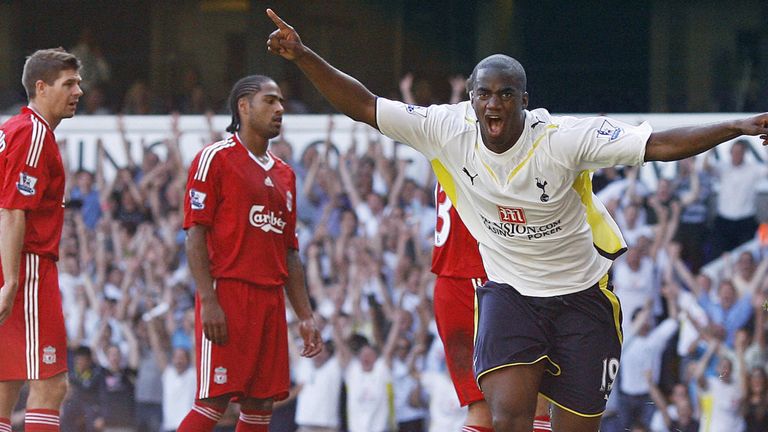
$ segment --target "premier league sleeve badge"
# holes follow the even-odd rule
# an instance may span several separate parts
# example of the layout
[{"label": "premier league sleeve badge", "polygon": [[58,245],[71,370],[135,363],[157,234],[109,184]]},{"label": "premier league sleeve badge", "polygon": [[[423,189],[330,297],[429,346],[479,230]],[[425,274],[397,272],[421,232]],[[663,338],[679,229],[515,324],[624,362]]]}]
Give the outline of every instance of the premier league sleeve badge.
[{"label": "premier league sleeve badge", "polygon": [[36,191],[35,187],[38,179],[23,172],[19,174],[19,181],[16,186],[18,191],[25,196],[31,196],[35,195]]}]

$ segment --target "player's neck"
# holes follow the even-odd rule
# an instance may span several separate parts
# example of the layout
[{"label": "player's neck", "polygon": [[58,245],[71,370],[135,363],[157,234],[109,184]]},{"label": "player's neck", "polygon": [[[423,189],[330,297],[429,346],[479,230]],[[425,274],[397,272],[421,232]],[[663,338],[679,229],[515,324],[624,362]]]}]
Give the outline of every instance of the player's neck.
[{"label": "player's neck", "polygon": [[46,109],[44,105],[39,103],[34,100],[31,100],[28,105],[34,112],[44,119],[52,131],[56,128],[61,121],[61,118],[58,118],[51,113],[50,109]]},{"label": "player's neck", "polygon": [[481,131],[481,137],[484,145],[487,149],[496,154],[501,154],[511,149],[517,142],[522,134],[522,130],[520,134],[515,133],[514,138],[503,141],[502,142],[494,140],[489,139],[483,131]]},{"label": "player's neck", "polygon": [[265,155],[268,145],[269,140],[245,128],[241,128],[237,133],[240,141],[247,150],[255,156],[259,157]]}]

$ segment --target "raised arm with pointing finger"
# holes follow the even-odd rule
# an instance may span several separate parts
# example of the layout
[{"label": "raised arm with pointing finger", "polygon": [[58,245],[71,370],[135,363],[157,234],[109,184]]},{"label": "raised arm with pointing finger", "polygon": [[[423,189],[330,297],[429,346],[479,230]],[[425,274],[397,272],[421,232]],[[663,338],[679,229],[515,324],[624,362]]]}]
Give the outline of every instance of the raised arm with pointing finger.
[{"label": "raised arm with pointing finger", "polygon": [[377,128],[375,113],[375,106],[376,96],[357,80],[333,67],[313,51],[303,44],[297,32],[273,11],[267,8],[267,14],[275,24],[279,28],[270,34],[267,45],[269,51],[295,63],[310,80],[313,84],[334,107],[355,120],[363,122]]},{"label": "raised arm with pointing finger", "polygon": [[[335,68],[308,47],[303,44],[297,31],[276,14],[271,8],[265,11],[278,28],[269,35],[267,43],[268,51],[294,62],[327,100],[337,109],[355,120],[363,122],[377,128],[375,95],[356,79]],[[665,161],[678,160],[701,153],[721,143],[743,135],[759,135],[764,145],[768,145],[768,112],[752,117],[700,126],[682,127],[653,133],[649,136],[644,161],[660,160]]]}]

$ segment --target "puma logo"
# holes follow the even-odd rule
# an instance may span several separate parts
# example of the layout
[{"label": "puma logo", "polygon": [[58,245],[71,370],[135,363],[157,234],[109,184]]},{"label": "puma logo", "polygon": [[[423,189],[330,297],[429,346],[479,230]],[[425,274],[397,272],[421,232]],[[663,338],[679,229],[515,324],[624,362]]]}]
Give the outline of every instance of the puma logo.
[{"label": "puma logo", "polygon": [[474,186],[474,178],[475,178],[480,174],[471,175],[469,171],[468,171],[466,167],[463,167],[463,172],[470,178],[472,186],[473,184]]}]

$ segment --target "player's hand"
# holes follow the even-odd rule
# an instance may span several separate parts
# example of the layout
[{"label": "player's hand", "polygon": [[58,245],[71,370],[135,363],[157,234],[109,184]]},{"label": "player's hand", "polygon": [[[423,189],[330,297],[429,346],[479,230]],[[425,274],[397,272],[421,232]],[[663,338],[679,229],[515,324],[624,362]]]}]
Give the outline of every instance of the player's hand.
[{"label": "player's hand", "polygon": [[225,313],[218,302],[216,298],[205,301],[201,301],[201,311],[200,313],[204,335],[213,343],[219,345],[227,344],[228,336]]},{"label": "player's hand", "polygon": [[278,28],[268,36],[267,46],[268,52],[279,55],[288,60],[294,60],[304,54],[305,48],[301,41],[299,36],[295,29],[280,18],[273,10],[268,8],[266,12],[269,17]]},{"label": "player's hand", "polygon": [[321,352],[324,344],[313,318],[310,318],[299,321],[299,331],[303,341],[304,345],[300,354],[304,357],[313,357]]},{"label": "player's hand", "polygon": [[0,290],[0,325],[2,325],[11,315],[14,303],[16,292],[14,288],[6,284]]},{"label": "player's hand", "polygon": [[762,144],[765,146],[768,145],[768,112],[747,118],[742,121],[740,126],[742,134],[754,136],[759,135],[760,140],[763,140]]}]

